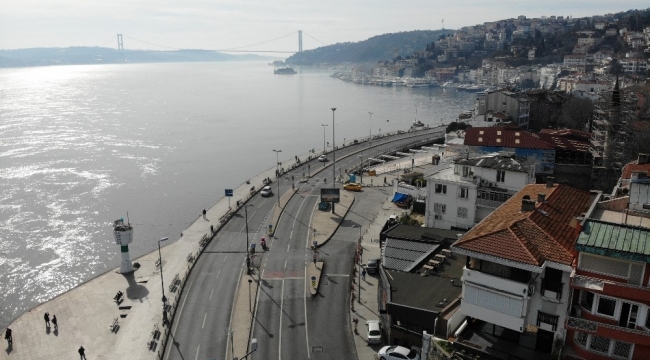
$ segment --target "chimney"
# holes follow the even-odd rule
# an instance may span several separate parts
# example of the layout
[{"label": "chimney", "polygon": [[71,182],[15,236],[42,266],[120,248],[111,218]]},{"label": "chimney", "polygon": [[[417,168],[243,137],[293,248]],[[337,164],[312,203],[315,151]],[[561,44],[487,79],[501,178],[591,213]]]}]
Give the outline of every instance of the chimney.
[{"label": "chimney", "polygon": [[648,164],[650,159],[650,154],[645,154],[639,153],[638,156],[638,164]]},{"label": "chimney", "polygon": [[550,176],[548,177],[547,178],[547,185],[546,187],[548,188],[552,188],[554,185],[555,178],[551,176]]},{"label": "chimney", "polygon": [[521,211],[523,212],[534,211],[535,209],[535,202],[531,200],[527,199],[522,199],[522,204]]},{"label": "chimney", "polygon": [[545,194],[543,193],[538,193],[537,195],[538,197],[537,202],[540,203],[544,203],[545,201]]}]

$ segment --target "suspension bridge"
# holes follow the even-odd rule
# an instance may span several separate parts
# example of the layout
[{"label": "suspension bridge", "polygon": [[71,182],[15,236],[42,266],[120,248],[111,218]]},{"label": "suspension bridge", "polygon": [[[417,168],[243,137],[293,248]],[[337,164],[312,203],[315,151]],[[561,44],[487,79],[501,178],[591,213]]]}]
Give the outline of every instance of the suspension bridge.
[{"label": "suspension bridge", "polygon": [[[248,45],[231,48],[213,49],[184,49],[172,47],[138,39],[117,33],[117,49],[122,52],[124,52],[124,38],[140,43],[161,48],[162,50],[150,50],[153,51],[159,51],[163,52],[180,51],[186,50],[197,51],[222,52],[256,53],[282,53],[291,54],[303,52],[303,34],[321,44],[326,46],[327,44],[300,30],[272,39]],[[271,50],[267,49],[261,50],[255,50],[250,48],[261,46],[295,35],[298,37],[298,46],[297,51],[277,50]]]}]

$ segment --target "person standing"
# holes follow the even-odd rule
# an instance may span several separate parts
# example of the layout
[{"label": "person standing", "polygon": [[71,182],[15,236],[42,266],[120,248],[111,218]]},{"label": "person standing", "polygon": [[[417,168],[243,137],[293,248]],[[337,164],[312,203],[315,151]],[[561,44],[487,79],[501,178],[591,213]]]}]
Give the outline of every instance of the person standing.
[{"label": "person standing", "polygon": [[54,329],[57,330],[58,330],[58,325],[56,315],[53,315],[52,320],[52,324],[54,325]]},{"label": "person standing", "polygon": [[44,315],[44,320],[47,328],[51,327],[50,326],[50,321],[49,314],[47,311]]},{"label": "person standing", "polygon": [[9,328],[7,328],[5,332],[5,340],[7,340],[9,346],[10,345],[12,344],[12,330]]},{"label": "person standing", "polygon": [[207,212],[204,208],[203,213],[203,218],[206,219],[206,216]]},{"label": "person standing", "polygon": [[79,356],[80,354],[80,359],[86,360],[85,351],[84,347],[82,345],[78,350]]},{"label": "person standing", "polygon": [[367,272],[365,268],[365,266],[362,271],[362,280],[365,280],[365,277]]}]

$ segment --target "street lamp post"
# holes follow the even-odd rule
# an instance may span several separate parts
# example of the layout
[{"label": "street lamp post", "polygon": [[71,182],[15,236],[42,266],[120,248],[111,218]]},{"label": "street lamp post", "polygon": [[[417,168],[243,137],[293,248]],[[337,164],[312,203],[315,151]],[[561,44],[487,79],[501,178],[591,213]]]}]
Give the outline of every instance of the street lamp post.
[{"label": "street lamp post", "polygon": [[[335,187],[335,170],[336,166],[335,147],[335,118],[334,116],[336,109],[335,107],[331,108],[333,117],[332,123],[333,125],[333,142],[332,140],[333,148],[332,154],[333,160],[333,166],[332,170],[333,180],[332,185],[334,189]],[[332,214],[336,213],[335,212],[335,204],[336,203],[332,202]]]},{"label": "street lamp post", "polygon": [[[362,230],[362,226],[358,226],[359,228],[359,237],[357,251],[359,255],[358,268],[359,279],[358,286],[358,303],[361,303],[361,289],[362,271],[361,267],[362,261],[362,252],[359,251],[359,250],[361,246],[362,233],[361,235]],[[356,227],[356,225],[353,226]]]},{"label": "street lamp post", "polygon": [[359,174],[360,172],[360,183],[363,184],[363,157],[362,155],[358,155],[360,162],[360,169]]},{"label": "street lamp post", "polygon": [[280,178],[279,163],[280,165],[279,158],[279,153],[283,151],[281,150],[274,150],[276,149],[272,150],[276,153],[276,173],[278,174],[277,178],[277,182],[278,194],[277,193],[278,201],[278,207],[280,207]]},{"label": "street lamp post", "polygon": [[368,112],[369,114],[369,149],[370,149],[372,141],[371,130],[371,124],[373,112]]},{"label": "street lamp post", "polygon": [[163,267],[161,253],[160,243],[164,241],[168,240],[168,237],[165,237],[158,240],[159,259],[160,267],[161,284],[162,292],[163,317],[163,326],[165,326],[168,322],[166,311],[166,305],[167,299],[165,296],[164,288],[163,273]]},{"label": "street lamp post", "polygon": [[247,208],[253,205],[249,204],[244,207],[245,213],[245,220],[246,240],[246,260],[247,274],[250,274],[250,270],[251,264],[249,248],[249,240],[248,221]]},{"label": "street lamp post", "polygon": [[251,287],[252,279],[248,279],[249,301],[249,312],[253,313],[252,312],[251,300]]},{"label": "street lamp post", "polygon": [[325,127],[329,126],[326,124],[321,124],[321,125],[323,128],[324,133],[323,138],[323,145],[324,151],[323,149],[323,153],[324,155],[326,151],[325,138],[326,134],[325,131]]}]

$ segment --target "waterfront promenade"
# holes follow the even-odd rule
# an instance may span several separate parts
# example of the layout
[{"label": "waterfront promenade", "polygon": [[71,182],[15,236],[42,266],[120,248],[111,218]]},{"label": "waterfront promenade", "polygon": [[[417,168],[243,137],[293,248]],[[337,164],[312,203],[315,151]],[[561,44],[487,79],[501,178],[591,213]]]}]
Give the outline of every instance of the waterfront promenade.
[{"label": "waterfront promenade", "polygon": [[[9,325],[13,332],[13,345],[0,354],[0,359],[68,359],[76,355],[80,346],[85,347],[87,359],[153,359],[162,355],[167,329],[162,326],[162,291],[168,297],[170,306],[167,312],[173,315],[178,309],[182,311],[185,304],[179,301],[183,284],[206,242],[210,237],[210,226],[217,230],[229,212],[228,199],[224,198],[208,210],[205,220],[201,214],[201,209],[197,209],[197,219],[184,232],[179,240],[162,248],[164,289],[161,285],[157,250],[133,260],[141,266],[134,274],[126,275],[111,271],[96,277],[65,293],[31,310]],[[234,208],[236,200],[246,200],[250,195],[250,186],[260,189],[265,178],[275,178],[275,168],[271,168],[251,179],[235,190],[231,204]],[[319,217],[317,211],[312,221],[319,229],[319,243],[326,241],[336,230],[343,217],[334,222],[330,216]],[[239,354],[248,345],[248,337],[244,331],[238,331],[232,343]],[[240,298],[242,288],[240,285],[233,314],[233,328],[247,324],[236,320],[242,304],[246,304],[247,299]],[[58,317],[58,327],[46,327],[43,317],[45,312]],[[294,191],[290,190],[280,196],[280,204],[286,204]],[[118,304],[113,299],[118,290],[124,292],[124,300]],[[271,223],[276,224],[282,211],[275,211]],[[291,160],[280,165],[288,169],[295,162]],[[312,171],[312,177],[324,168]]]}]

